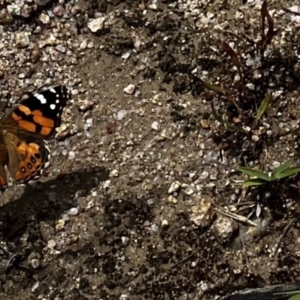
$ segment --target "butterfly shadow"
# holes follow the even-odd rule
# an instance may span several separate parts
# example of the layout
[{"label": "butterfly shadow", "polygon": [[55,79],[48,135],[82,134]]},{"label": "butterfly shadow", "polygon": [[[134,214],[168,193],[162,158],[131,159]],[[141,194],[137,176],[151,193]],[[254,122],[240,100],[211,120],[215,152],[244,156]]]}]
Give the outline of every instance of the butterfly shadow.
[{"label": "butterfly shadow", "polygon": [[37,235],[47,235],[47,227],[51,228],[55,227],[55,222],[65,216],[67,217],[67,213],[71,208],[75,208],[75,213],[78,206],[78,202],[79,198],[88,200],[89,192],[98,185],[109,178],[109,171],[104,168],[96,168],[92,169],[76,171],[71,173],[64,174],[59,176],[55,179],[33,185],[26,185],[24,190],[17,188],[12,188],[12,190],[0,195],[0,225],[0,241],[4,242],[14,251],[22,248],[22,239],[36,240],[41,237]]}]

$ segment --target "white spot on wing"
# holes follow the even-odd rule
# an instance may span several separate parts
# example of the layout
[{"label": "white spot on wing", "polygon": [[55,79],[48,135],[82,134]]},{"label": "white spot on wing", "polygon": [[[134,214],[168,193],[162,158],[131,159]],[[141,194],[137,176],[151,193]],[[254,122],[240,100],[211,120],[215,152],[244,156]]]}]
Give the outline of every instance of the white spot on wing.
[{"label": "white spot on wing", "polygon": [[60,102],[58,98],[56,101],[56,105],[57,104]]},{"label": "white spot on wing", "polygon": [[38,93],[34,95],[42,104],[46,104],[47,103],[47,99],[41,94]]},{"label": "white spot on wing", "polygon": [[48,90],[51,91],[49,92],[56,93],[55,89],[53,88],[52,88]]},{"label": "white spot on wing", "polygon": [[55,110],[56,109],[56,105],[55,104],[51,104],[50,107],[51,110]]}]

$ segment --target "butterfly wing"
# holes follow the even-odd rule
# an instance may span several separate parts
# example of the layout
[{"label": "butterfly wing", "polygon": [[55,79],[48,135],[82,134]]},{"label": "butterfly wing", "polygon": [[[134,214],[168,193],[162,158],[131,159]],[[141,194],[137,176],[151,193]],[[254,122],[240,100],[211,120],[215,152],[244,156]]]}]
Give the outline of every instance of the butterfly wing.
[{"label": "butterfly wing", "polygon": [[0,122],[0,127],[2,131],[0,138],[0,189],[6,188],[7,181],[5,166],[8,166],[8,169],[13,178],[18,182],[24,183],[37,178],[41,175],[43,169],[48,166],[50,157],[48,149],[44,140],[49,138],[53,135],[55,128],[60,125],[62,112],[69,98],[67,88],[63,86],[59,86],[36,94],[22,101],[3,117]]},{"label": "butterfly wing", "polygon": [[[24,183],[37,178],[42,174],[43,169],[49,166],[50,154],[48,149],[44,141],[31,135],[21,134],[15,135],[9,132],[4,132],[5,145],[6,143],[9,158],[8,163],[8,169],[10,173],[15,180],[20,183]],[[1,175],[1,168],[0,170],[0,177]]]},{"label": "butterfly wing", "polygon": [[8,129],[12,130],[17,128],[25,132],[41,136],[44,140],[50,138],[53,134],[56,127],[60,126],[62,112],[69,98],[68,92],[66,86],[58,86],[48,90],[37,93],[30,97],[22,101],[12,109],[9,113],[5,115],[1,121],[2,125]]},{"label": "butterfly wing", "polygon": [[8,165],[9,159],[7,148],[4,142],[4,138],[1,132],[0,135],[0,190],[4,190],[7,186],[7,176],[5,166]]}]

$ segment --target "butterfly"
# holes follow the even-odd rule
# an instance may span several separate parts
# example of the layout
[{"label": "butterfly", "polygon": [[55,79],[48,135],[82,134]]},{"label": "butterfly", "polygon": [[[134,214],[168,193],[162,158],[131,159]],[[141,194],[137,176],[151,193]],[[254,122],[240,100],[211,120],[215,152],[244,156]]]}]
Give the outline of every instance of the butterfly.
[{"label": "butterfly", "polygon": [[37,93],[22,101],[1,117],[0,122],[0,190],[7,189],[7,169],[14,180],[18,183],[26,183],[32,180],[40,177],[44,168],[47,168],[50,164],[50,153],[45,140],[49,139],[55,131],[55,128],[60,126],[62,112],[69,98],[68,89],[64,86],[59,86]]}]

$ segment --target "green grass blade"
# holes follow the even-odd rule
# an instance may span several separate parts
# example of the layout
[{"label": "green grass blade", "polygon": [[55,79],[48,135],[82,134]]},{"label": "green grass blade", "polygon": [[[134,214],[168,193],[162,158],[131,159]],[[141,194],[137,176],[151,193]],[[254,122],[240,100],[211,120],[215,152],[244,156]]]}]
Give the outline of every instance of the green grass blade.
[{"label": "green grass blade", "polygon": [[287,300],[300,300],[300,294],[299,293],[295,295],[294,295]]},{"label": "green grass blade", "polygon": [[247,175],[251,177],[255,177],[261,179],[265,181],[270,181],[270,177],[265,173],[261,171],[252,169],[247,167],[238,167],[238,170]]},{"label": "green grass blade", "polygon": [[300,300],[300,291],[298,290],[296,291],[285,292],[275,293],[273,294],[274,296],[279,295],[285,296],[286,297],[291,296],[291,297],[287,299],[289,300]]},{"label": "green grass blade", "polygon": [[226,90],[223,88],[219,86],[209,83],[205,81],[202,81],[203,86],[209,90],[213,91],[219,94],[225,95],[226,94]]},{"label": "green grass blade", "polygon": [[255,179],[247,180],[242,183],[242,186],[245,187],[250,187],[257,186],[261,185],[266,184],[266,181],[262,179],[258,178]]},{"label": "green grass blade", "polygon": [[283,178],[288,177],[300,172],[300,167],[293,167],[291,168],[290,168],[278,174],[277,177],[279,180]]},{"label": "green grass blade", "polygon": [[257,112],[257,114],[256,119],[260,119],[262,116],[267,110],[272,100],[272,94],[268,94],[261,103]]},{"label": "green grass blade", "polygon": [[289,168],[291,164],[291,161],[286,161],[272,172],[272,180],[280,179],[280,174]]}]

